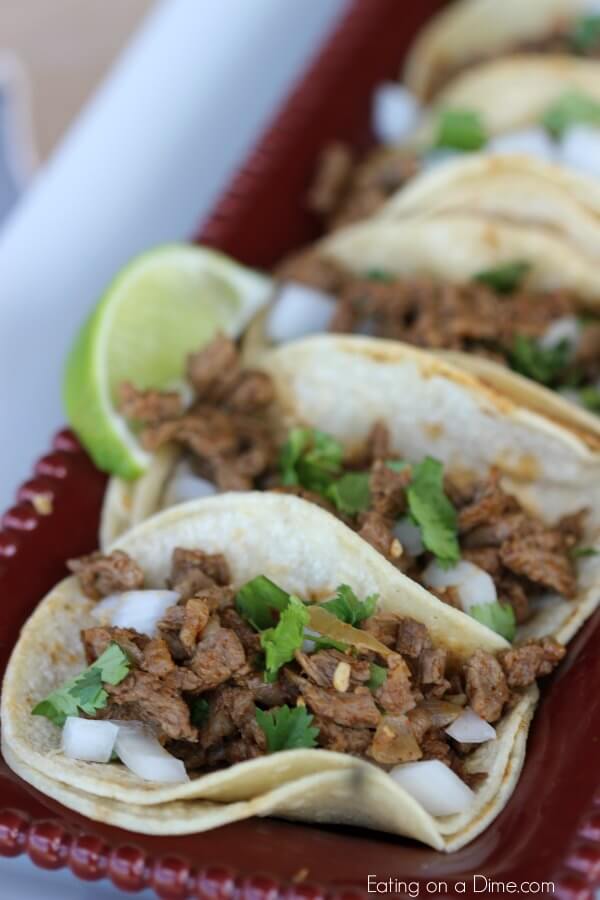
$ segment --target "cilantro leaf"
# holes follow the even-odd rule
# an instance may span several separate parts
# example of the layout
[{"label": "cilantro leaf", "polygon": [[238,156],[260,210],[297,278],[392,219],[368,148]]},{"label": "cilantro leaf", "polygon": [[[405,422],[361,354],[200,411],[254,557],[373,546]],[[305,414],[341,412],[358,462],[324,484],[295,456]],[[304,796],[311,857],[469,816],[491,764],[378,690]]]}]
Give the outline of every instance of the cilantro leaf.
[{"label": "cilantro leaf", "polygon": [[575,547],[571,549],[570,554],[573,559],[577,559],[591,557],[595,556],[600,555],[600,550],[594,547],[586,546],[580,547]]},{"label": "cilantro leaf", "polygon": [[299,485],[309,490],[324,493],[340,473],[343,453],[343,448],[333,437],[319,430],[310,428],[295,428],[290,431],[287,439],[280,452],[279,463],[283,485]]},{"label": "cilantro leaf", "polygon": [[564,94],[552,105],[547,109],[542,118],[542,124],[555,138],[560,138],[567,129],[576,124],[588,124],[594,126],[600,125],[600,104],[588,96],[577,91],[569,91]]},{"label": "cilantro leaf", "polygon": [[339,512],[349,515],[354,515],[368,508],[371,498],[369,484],[370,476],[368,472],[350,472],[345,474],[330,486],[327,492],[327,496],[335,505]]},{"label": "cilantro leaf", "polygon": [[593,385],[584,387],[579,390],[579,397],[585,408],[595,412],[600,412],[600,389]]},{"label": "cilantro leaf", "polygon": [[517,334],[512,350],[509,355],[510,366],[515,371],[544,385],[550,386],[557,381],[570,360],[572,349],[569,341],[565,340],[560,341],[556,346],[547,348],[541,347],[535,339]]},{"label": "cilantro leaf", "polygon": [[487,134],[480,116],[476,111],[460,109],[447,109],[441,113],[438,124],[435,146],[463,151],[475,151],[480,149],[487,143]]},{"label": "cilantro leaf", "polygon": [[476,274],[473,280],[479,283],[486,285],[499,294],[509,294],[514,292],[522,285],[523,281],[531,267],[529,263],[525,261],[513,261],[488,270],[484,270]]},{"label": "cilantro leaf", "polygon": [[513,608],[508,604],[502,604],[497,602],[489,604],[482,604],[471,606],[469,610],[470,615],[482,624],[503,636],[510,642],[514,639],[516,632],[516,621]]},{"label": "cilantro leaf", "polygon": [[256,721],[266,736],[268,752],[272,753],[294,748],[311,748],[317,745],[316,739],[320,728],[312,726],[313,716],[302,706],[298,706],[293,709],[286,705],[280,707],[265,711],[255,707]]},{"label": "cilantro leaf", "polygon": [[207,700],[201,697],[197,697],[193,699],[190,709],[190,719],[193,725],[197,727],[200,727],[206,723],[209,713],[209,704]]},{"label": "cilantro leaf", "polygon": [[275,625],[278,619],[278,615],[286,609],[289,603],[289,594],[264,575],[259,575],[241,587],[236,597],[236,607],[239,613],[252,624],[258,632]]},{"label": "cilantro leaf", "polygon": [[290,594],[288,607],[282,612],[277,625],[262,632],[260,637],[261,645],[265,653],[265,662],[266,666],[265,681],[274,681],[281,666],[293,659],[295,651],[301,647],[304,640],[304,629],[309,623],[309,613],[300,599]]},{"label": "cilantro leaf", "polygon": [[366,271],[366,279],[371,280],[385,282],[390,282],[394,280],[394,276],[387,271],[379,268],[372,268]]},{"label": "cilantro leaf", "polygon": [[595,49],[600,43],[600,15],[596,14],[591,14],[583,16],[577,20],[571,33],[570,37],[572,45],[576,52],[584,55]]},{"label": "cilantro leaf", "polygon": [[314,651],[316,652],[320,650],[335,649],[344,654],[348,649],[348,644],[326,637],[321,636],[315,639],[314,644]]},{"label": "cilantro leaf", "polygon": [[56,725],[62,727],[67,717],[79,715],[80,710],[89,715],[94,715],[96,711],[106,706],[108,695],[102,686],[104,683],[117,684],[125,678],[130,669],[129,659],[117,643],[112,642],[93,664],[34,706],[32,714],[46,717]]},{"label": "cilantro leaf", "polygon": [[335,597],[320,604],[324,608],[333,615],[345,623],[355,626],[373,614],[375,610],[378,598],[377,594],[368,596],[364,601],[359,600],[350,586],[343,584],[337,588]]},{"label": "cilantro leaf", "polygon": [[443,490],[443,467],[440,462],[427,456],[423,461],[414,467],[412,480],[407,490],[407,501],[412,520],[419,526],[424,546],[435,555],[440,565],[452,565],[460,560],[460,552],[457,535],[457,519],[456,510]]},{"label": "cilantro leaf", "polygon": [[375,691],[384,684],[387,678],[388,672],[387,668],[378,665],[374,663],[370,663],[370,670],[371,673],[370,678],[366,683],[366,685],[371,691]]}]

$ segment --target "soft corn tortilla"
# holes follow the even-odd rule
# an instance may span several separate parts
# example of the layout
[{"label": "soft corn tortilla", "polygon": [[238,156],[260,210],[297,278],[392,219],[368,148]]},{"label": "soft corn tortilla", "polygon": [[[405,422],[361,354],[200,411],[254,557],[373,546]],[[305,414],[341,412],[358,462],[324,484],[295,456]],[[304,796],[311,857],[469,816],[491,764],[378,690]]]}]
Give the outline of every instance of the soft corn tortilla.
[{"label": "soft corn tortilla", "polygon": [[[273,377],[276,393],[276,417],[282,437],[294,425],[307,425],[326,431],[349,449],[362,445],[375,421],[384,420],[391,430],[392,450],[415,462],[430,454],[441,461],[456,478],[485,476],[494,465],[502,472],[503,486],[548,524],[586,507],[590,510],[586,525],[585,545],[596,546],[600,524],[600,438],[574,426],[569,404],[556,397],[555,419],[540,415],[535,406],[523,403],[517,386],[503,392],[443,358],[403,344],[359,337],[316,336],[271,350],[261,358],[260,365]],[[578,560],[579,592],[573,601],[547,596],[529,623],[519,628],[517,638],[552,636],[567,642],[600,602],[600,557],[592,556]],[[173,447],[157,456],[149,471],[134,486],[136,512],[142,520],[163,507],[166,487],[181,454]],[[104,515],[107,530],[111,521],[109,496]]]},{"label": "soft corn tortilla", "polygon": [[407,86],[421,99],[430,98],[439,70],[451,70],[474,63],[485,57],[497,57],[507,54],[525,42],[550,36],[558,26],[564,26],[586,14],[590,7],[589,0],[502,0],[458,0],[431,19],[418,35],[407,58],[404,75]]},{"label": "soft corn tortilla", "polygon": [[596,262],[600,253],[600,183],[597,178],[581,174],[560,166],[523,155],[496,155],[473,154],[453,160],[423,172],[392,196],[377,213],[376,218],[392,221],[450,213],[478,214],[483,218],[537,227],[563,239]]},{"label": "soft corn tortilla", "polygon": [[[537,698],[537,687],[531,687],[498,725],[496,740],[481,746],[469,763],[470,770],[488,772],[469,813],[439,819],[429,815],[406,792],[374,766],[346,755],[319,750],[294,750],[245,762],[173,787],[144,782],[119,764],[102,765],[67,759],[60,750],[60,730],[45,719],[30,715],[34,704],[86,666],[79,630],[94,623],[91,601],[83,595],[74,577],[62,581],[41,603],[24,628],[8,665],[2,692],[3,750],[7,761],[21,777],[64,804],[102,821],[152,833],[180,833],[203,830],[253,815],[277,814],[307,821],[352,823],[414,837],[438,849],[455,849],[472,839],[502,809],[515,785],[524,758],[526,733]],[[266,574],[288,590],[304,597],[321,598],[331,594],[340,582],[347,583],[360,595],[378,592],[380,609],[414,617],[426,625],[434,641],[458,662],[466,660],[478,647],[494,652],[508,646],[503,638],[438,600],[396,570],[372,548],[324,510],[292,496],[250,493],[227,495],[189,503],[163,513],[130,532],[117,544],[141,564],[149,585],[162,585],[169,571],[173,548],[181,546],[226,554],[236,586],[259,574]]]}]

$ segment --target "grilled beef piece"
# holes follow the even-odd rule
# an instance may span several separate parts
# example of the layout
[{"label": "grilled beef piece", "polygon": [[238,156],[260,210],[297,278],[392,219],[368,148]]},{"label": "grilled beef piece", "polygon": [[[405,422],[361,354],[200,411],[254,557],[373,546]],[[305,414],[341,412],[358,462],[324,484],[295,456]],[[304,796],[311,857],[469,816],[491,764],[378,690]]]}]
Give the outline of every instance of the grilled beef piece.
[{"label": "grilled beef piece", "polygon": [[186,599],[216,585],[225,586],[231,584],[231,576],[228,565],[222,554],[208,554],[200,550],[186,549],[178,547],[173,550],[171,572],[168,582],[170,588],[180,594],[182,599]]},{"label": "grilled beef piece", "polygon": [[396,648],[397,652],[411,660],[418,660],[424,650],[431,648],[431,642],[428,631],[425,625],[414,620],[408,617],[398,619],[396,642]]},{"label": "grilled beef piece", "polygon": [[395,614],[391,613],[378,613],[364,620],[361,624],[362,629],[369,632],[381,643],[391,649],[396,648],[402,653],[401,647],[397,647],[397,639],[399,624],[403,620]]},{"label": "grilled beef piece", "polygon": [[369,680],[371,675],[369,662],[333,649],[320,651],[309,655],[300,651],[296,652],[296,660],[306,676],[317,685],[324,688],[334,688],[338,690],[343,690],[336,684],[336,676],[341,672],[340,665],[347,670],[347,684],[342,693],[350,687],[355,687],[365,683]]},{"label": "grilled beef piece", "polygon": [[316,173],[307,198],[308,208],[319,215],[327,217],[334,213],[342,203],[342,199],[348,188],[354,167],[353,153],[348,145],[340,142],[335,142],[325,147],[318,161]]},{"label": "grilled beef piece", "polygon": [[150,390],[139,390],[128,381],[119,385],[118,396],[119,411],[128,419],[146,424],[154,424],[180,416],[183,412],[184,407],[181,395],[177,392]]},{"label": "grilled beef piece", "polygon": [[143,656],[141,664],[141,668],[145,671],[162,678],[175,671],[176,667],[175,663],[172,658],[166,641],[161,638],[155,638],[149,640],[143,651]]},{"label": "grilled beef piece", "polygon": [[394,471],[382,460],[376,460],[372,465],[369,482],[372,508],[384,518],[397,519],[406,511],[406,489],[411,480],[412,475],[410,467],[398,472]]},{"label": "grilled beef piece", "polygon": [[197,690],[208,691],[227,681],[233,674],[243,669],[246,665],[246,658],[243,646],[234,631],[226,628],[219,627],[210,631],[198,644],[189,665],[200,681]]},{"label": "grilled beef piece", "polygon": [[391,560],[398,560],[402,554],[402,549],[399,541],[395,539],[393,532],[393,520],[384,517],[379,513],[373,510],[362,514],[359,518],[359,527],[358,534],[385,557]]},{"label": "grilled beef piece", "polygon": [[340,291],[348,276],[347,272],[337,263],[324,257],[313,248],[310,247],[284,259],[275,272],[277,278],[282,281],[297,281],[327,293],[336,294]]},{"label": "grilled beef piece", "polygon": [[531,640],[502,652],[499,657],[500,663],[505,673],[508,685],[511,689],[527,687],[535,681],[538,677],[548,675],[564,657],[566,651],[564,647],[551,637],[545,637],[538,641]]},{"label": "grilled beef piece", "polygon": [[234,342],[229,338],[223,335],[219,335],[206,346],[199,351],[188,356],[186,367],[186,378],[193,388],[197,397],[207,404],[218,404],[225,398],[238,377],[240,369],[238,352]]},{"label": "grilled beef piece", "polygon": [[525,576],[532,582],[554,591],[568,598],[572,598],[576,594],[577,584],[576,573],[562,534],[558,530],[548,529],[541,529],[529,534],[514,534],[503,543],[500,552],[501,558],[505,566],[518,575]]},{"label": "grilled beef piece", "polygon": [[470,657],[465,666],[466,692],[471,707],[480,716],[488,722],[495,722],[501,717],[504,706],[509,700],[510,694],[503,670],[497,659],[491,654],[482,650],[478,650]]},{"label": "grilled beef piece", "polygon": [[228,607],[220,612],[220,620],[222,625],[227,628],[232,630],[237,636],[249,657],[249,658],[262,652],[262,648],[259,635],[240,615],[233,607]]},{"label": "grilled beef piece", "polygon": [[76,559],[69,560],[67,564],[70,570],[77,575],[83,593],[92,599],[96,600],[114,593],[119,593],[143,588],[144,582],[144,574],[139,565],[124,552],[120,550],[116,550],[107,555],[98,552]]},{"label": "grilled beef piece", "polygon": [[237,444],[237,438],[234,425],[228,413],[215,407],[197,404],[194,409],[177,418],[146,426],[140,433],[140,439],[144,448],[149,451],[154,451],[171,442],[177,443],[198,457],[209,461],[227,454],[234,454]]},{"label": "grilled beef piece", "polygon": [[343,727],[326,718],[315,716],[312,724],[319,729],[318,740],[319,746],[327,750],[359,756],[364,756],[373,738],[373,732],[368,728],[353,728]]},{"label": "grilled beef piece", "polygon": [[109,718],[116,719],[125,718],[153,724],[159,729],[160,735],[173,739],[193,741],[197,740],[197,730],[191,725],[189,708],[178,692],[154,674],[134,669],[123,681],[116,685],[106,684],[105,688],[109,696]]},{"label": "grilled beef piece", "polygon": [[117,643],[132,662],[139,666],[143,664],[144,650],[149,641],[148,637],[133,630],[114,626],[96,626],[82,630],[81,635],[88,664],[94,662],[108,647],[113,642]]},{"label": "grilled beef piece", "polygon": [[388,670],[386,679],[380,687],[376,690],[374,695],[377,703],[386,713],[397,714],[404,713],[413,708],[416,703],[413,693],[411,681],[411,673],[409,667],[400,655],[395,654],[388,657]]},{"label": "grilled beef piece", "polygon": [[355,728],[365,727],[370,728],[376,727],[380,719],[380,715],[371,693],[367,688],[360,687],[351,692],[342,693],[318,687],[307,680],[287,671],[287,675],[300,692],[307,705],[317,716],[332,720],[340,725]]},{"label": "grilled beef piece", "polygon": [[386,715],[380,720],[371,744],[367,752],[376,762],[382,765],[393,765],[417,760],[421,758],[423,754],[418,742],[415,737],[408,718],[404,715]]}]

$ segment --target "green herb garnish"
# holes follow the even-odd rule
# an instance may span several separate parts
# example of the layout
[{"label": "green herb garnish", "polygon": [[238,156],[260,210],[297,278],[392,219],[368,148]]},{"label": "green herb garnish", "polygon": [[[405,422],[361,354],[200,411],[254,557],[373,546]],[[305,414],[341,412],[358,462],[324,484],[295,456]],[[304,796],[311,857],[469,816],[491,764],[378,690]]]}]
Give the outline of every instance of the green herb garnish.
[{"label": "green herb garnish", "polygon": [[562,339],[555,347],[544,348],[533,338],[517,334],[512,350],[509,355],[510,366],[515,371],[544,385],[552,385],[558,380],[570,360],[572,350],[570,342]]},{"label": "green herb garnish", "polygon": [[387,460],[385,464],[387,468],[393,471],[398,473],[403,471],[407,469],[411,464],[406,461],[402,460]]},{"label": "green herb garnish", "polygon": [[542,118],[542,124],[554,137],[560,138],[569,127],[578,124],[585,124],[595,126],[600,126],[600,104],[588,96],[576,91],[571,91],[562,95],[544,114]]},{"label": "green herb garnish", "polygon": [[260,575],[248,582],[240,588],[236,597],[236,607],[238,611],[245,619],[251,623],[256,630],[261,631],[276,624],[280,615],[289,605],[289,594],[264,575]]},{"label": "green herb garnish", "polygon": [[102,685],[108,683],[114,685],[120,683],[126,676],[130,669],[129,659],[117,643],[112,642],[93,664],[63,686],[38,703],[32,710],[33,715],[44,716],[61,728],[68,716],[78,716],[81,711],[91,716],[107,705],[108,695]]},{"label": "green herb garnish", "polygon": [[449,109],[441,113],[438,123],[437,133],[434,144],[438,148],[445,148],[463,151],[476,151],[482,148],[487,142],[487,136],[485,128],[479,114],[471,110]]},{"label": "green herb garnish", "polygon": [[595,14],[591,14],[582,17],[576,22],[570,36],[571,42],[573,47],[578,53],[583,54],[589,53],[600,44],[600,15]]},{"label": "green herb garnish", "polygon": [[279,463],[283,485],[291,486],[296,485],[321,493],[325,492],[340,474],[343,454],[343,448],[336,440],[327,434],[316,429],[308,428],[295,428],[290,431],[287,439],[280,452]]},{"label": "green herb garnish", "polygon": [[489,604],[483,604],[471,606],[468,613],[475,619],[481,623],[504,637],[510,642],[514,639],[516,632],[516,621],[513,608],[508,604],[502,604],[497,602]]},{"label": "green herb garnish", "polygon": [[482,271],[475,275],[473,280],[479,283],[486,285],[499,294],[509,294],[515,292],[522,284],[527,274],[531,267],[529,263],[524,261],[515,261],[498,266],[492,269]]},{"label": "green herb garnish", "polygon": [[600,550],[594,547],[584,546],[582,547],[575,547],[571,549],[570,554],[573,559],[577,559],[591,557],[595,556],[600,555]]},{"label": "green herb garnish", "polygon": [[208,719],[209,711],[210,708],[207,700],[201,697],[193,698],[190,708],[190,718],[193,725],[197,727],[200,727],[205,724]]},{"label": "green herb garnish", "polygon": [[366,278],[369,280],[385,282],[390,282],[394,280],[394,276],[389,272],[385,270],[378,268],[372,268],[366,271]]},{"label": "green herb garnish", "polygon": [[295,748],[311,748],[317,745],[316,739],[320,728],[311,725],[314,717],[302,705],[294,708],[285,705],[268,711],[264,711],[256,707],[256,721],[266,736],[268,752],[272,753]]},{"label": "green herb garnish", "polygon": [[371,673],[369,681],[365,684],[371,691],[375,691],[384,684],[387,678],[388,672],[387,668],[378,665],[374,663],[370,663],[370,670]]},{"label": "green herb garnish", "polygon": [[297,597],[290,595],[288,606],[281,614],[277,625],[261,632],[260,639],[261,645],[265,653],[265,681],[276,681],[278,672],[282,665],[292,660],[296,651],[301,647],[304,640],[304,629],[309,623],[309,613],[302,601]]},{"label": "green herb garnish", "polygon": [[339,512],[348,515],[355,515],[369,507],[371,499],[369,484],[370,476],[368,472],[350,472],[345,474],[331,485],[327,492],[327,496],[334,504]]},{"label": "green herb garnish", "polygon": [[595,412],[600,412],[600,389],[592,385],[590,386],[579,389],[579,398],[586,409]]},{"label": "green herb garnish", "polygon": [[423,461],[414,467],[412,480],[407,490],[407,500],[412,521],[419,526],[424,546],[435,555],[440,565],[446,567],[458,562],[460,558],[460,552],[457,534],[457,518],[456,511],[443,489],[443,467],[440,462],[427,456]]},{"label": "green herb garnish", "polygon": [[374,613],[378,598],[377,594],[366,597],[364,601],[359,600],[350,586],[343,584],[338,587],[334,598],[319,604],[330,613],[345,623],[355,626],[359,624]]}]

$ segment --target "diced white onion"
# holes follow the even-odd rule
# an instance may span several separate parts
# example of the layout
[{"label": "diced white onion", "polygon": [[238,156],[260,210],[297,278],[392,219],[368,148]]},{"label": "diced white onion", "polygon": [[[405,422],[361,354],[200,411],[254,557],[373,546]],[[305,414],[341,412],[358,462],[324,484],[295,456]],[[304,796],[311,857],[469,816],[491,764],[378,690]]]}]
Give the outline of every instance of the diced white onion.
[{"label": "diced white onion", "polygon": [[414,557],[423,553],[425,548],[422,539],[421,531],[418,526],[411,521],[408,517],[404,517],[397,522],[393,529],[393,534],[400,542],[407,553]]},{"label": "diced white onion", "polygon": [[486,146],[485,151],[491,155],[521,154],[548,162],[554,162],[557,158],[557,150],[556,146],[546,131],[541,128],[530,128],[507,133],[491,138]]},{"label": "diced white onion", "polygon": [[283,283],[275,298],[267,318],[266,329],[268,338],[275,343],[287,342],[311,334],[324,332],[328,329],[335,310],[336,300],[331,295],[300,283],[290,281]]},{"label": "diced white onion", "polygon": [[396,83],[391,82],[382,84],[375,90],[373,101],[372,123],[375,136],[382,143],[393,144],[407,139],[415,130],[418,124],[420,116],[420,107],[418,101],[414,95],[404,87]]},{"label": "diced white onion", "polygon": [[478,715],[471,708],[466,708],[456,720],[448,726],[445,730],[448,735],[457,741],[467,743],[482,743],[496,738],[496,731],[492,726]]},{"label": "diced white onion", "polygon": [[113,626],[133,629],[138,632],[152,637],[156,636],[156,626],[163,617],[167,609],[177,603],[179,596],[177,592],[166,590],[140,590],[124,592],[120,597],[120,601],[111,617],[110,622]]},{"label": "diced white onion", "polygon": [[140,724],[117,722],[118,728],[115,750],[121,762],[137,776],[148,781],[164,783],[176,783],[190,781],[183,762],[170,754],[164,749],[155,736]]},{"label": "diced white onion", "polygon": [[564,341],[575,351],[581,339],[582,325],[576,316],[564,316],[553,321],[539,340],[539,345],[545,349],[554,348]]},{"label": "diced white onion", "polygon": [[445,164],[461,157],[465,154],[462,151],[450,148],[440,148],[438,149],[434,149],[424,155],[422,160],[424,169],[429,170]]},{"label": "diced white onion", "polygon": [[445,816],[466,811],[471,807],[474,797],[473,791],[448,767],[438,760],[428,760],[402,764],[390,770],[391,777],[433,816]]},{"label": "diced white onion", "polygon": [[110,760],[118,733],[118,729],[116,725],[108,721],[79,718],[75,716],[68,716],[65,722],[62,733],[62,749],[65,755],[70,758],[90,762],[105,763]]},{"label": "diced white onion", "polygon": [[189,461],[184,459],[176,467],[170,479],[164,495],[164,506],[173,506],[191,500],[212,496],[218,492],[217,486],[210,481],[197,475]]},{"label": "diced white onion", "polygon": [[112,622],[112,617],[116,612],[121,602],[122,594],[112,594],[105,597],[92,608],[92,615],[103,625],[110,625]]},{"label": "diced white onion", "polygon": [[581,124],[570,127],[563,135],[559,148],[560,160],[563,164],[589,175],[600,178],[600,129]]},{"label": "diced white onion", "polygon": [[494,583],[490,575],[481,568],[466,560],[461,560],[455,565],[447,569],[443,568],[435,561],[430,562],[423,573],[423,580],[426,585],[439,590],[449,587],[455,587],[464,610],[468,612],[472,606],[497,602],[497,595]]}]

